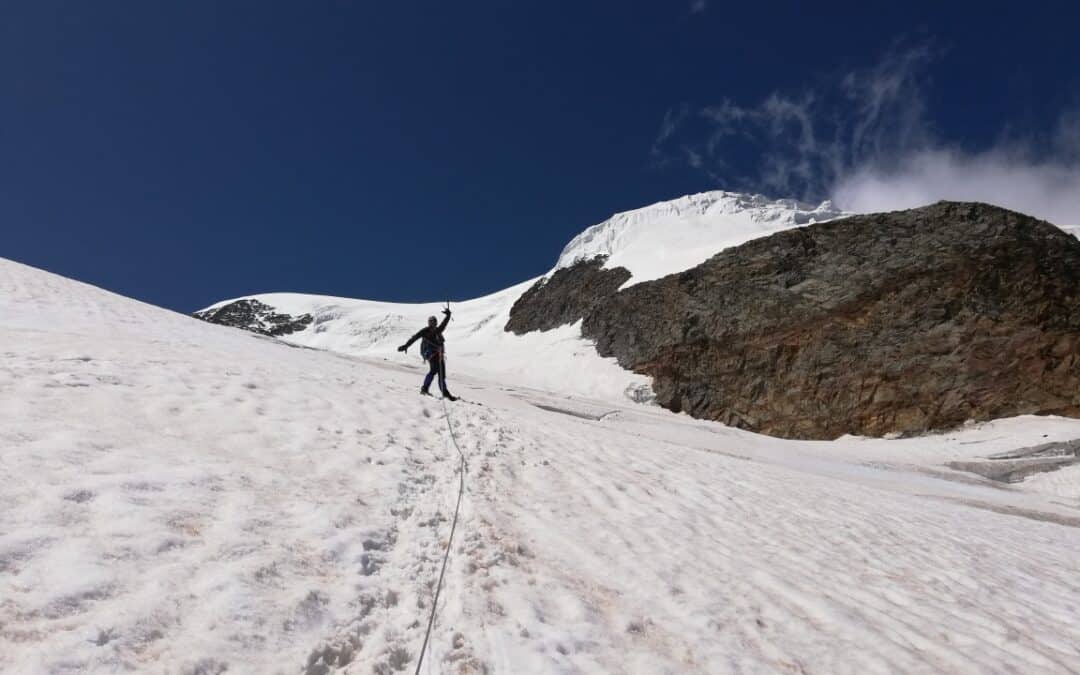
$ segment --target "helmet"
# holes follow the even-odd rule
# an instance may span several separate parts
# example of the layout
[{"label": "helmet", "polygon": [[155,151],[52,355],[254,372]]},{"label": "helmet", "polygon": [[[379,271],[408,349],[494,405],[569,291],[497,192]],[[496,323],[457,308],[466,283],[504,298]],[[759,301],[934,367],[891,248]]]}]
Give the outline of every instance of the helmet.
[{"label": "helmet", "polygon": [[434,316],[429,316],[428,321],[429,326],[433,326],[437,324],[437,318]]}]

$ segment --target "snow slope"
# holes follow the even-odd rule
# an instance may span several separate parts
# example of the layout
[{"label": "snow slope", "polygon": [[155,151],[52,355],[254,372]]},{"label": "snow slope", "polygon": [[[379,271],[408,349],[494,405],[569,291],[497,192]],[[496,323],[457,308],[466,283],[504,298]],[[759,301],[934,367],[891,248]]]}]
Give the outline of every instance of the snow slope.
[{"label": "snow slope", "polygon": [[[468,461],[463,508],[424,673],[697,673],[1076,672],[1080,667],[1080,466],[1007,487],[944,468],[944,463],[1080,435],[1080,420],[1021,417],[922,439],[797,442],[763,437],[643,406],[528,389],[511,376],[460,378],[460,393],[480,404],[443,406],[414,392],[421,373],[415,360],[361,358],[295,347],[233,329],[213,326],[0,259],[0,463],[0,673],[385,673],[414,670],[458,490],[457,455],[447,430],[452,429]],[[454,343],[465,329],[456,322],[448,329]]]},{"label": "snow slope", "polygon": [[825,221],[846,215],[827,201],[815,206],[787,199],[771,200],[763,196],[721,191],[713,191],[691,195],[618,214],[603,222],[588,228],[572,240],[560,254],[556,269],[572,265],[579,260],[592,258],[598,255],[608,256],[606,267],[626,267],[633,275],[626,285],[652,280],[699,265],[723,249],[786,229]]},{"label": "snow slope", "polygon": [[[597,255],[609,256],[605,266],[625,266],[633,275],[624,287],[692,268],[723,249],[783,230],[848,215],[827,201],[815,206],[791,200],[771,200],[763,196],[712,190],[620,213],[583,231],[564,248],[551,272]],[[453,338],[449,346],[451,380],[461,371],[481,377],[505,377],[525,386],[554,390],[613,401],[644,400],[652,397],[648,379],[620,369],[613,359],[601,359],[590,344],[582,339],[577,325],[517,337],[503,331],[513,304],[539,277],[484,297],[454,304]],[[396,358],[396,347],[424,325],[428,316],[440,313],[440,304],[389,303],[336,297],[285,293],[268,293],[248,296],[290,315],[312,314],[315,323],[306,330],[281,338],[287,342],[358,356]],[[238,298],[217,303],[206,309],[216,308]]]},{"label": "snow slope", "polygon": [[[480,376],[502,376],[527,386],[551,389],[563,388],[577,394],[618,400],[649,390],[649,379],[623,370],[614,359],[601,359],[591,344],[581,339],[579,325],[565,326],[548,332],[517,336],[503,331],[513,302],[536,280],[531,280],[486,297],[454,304],[452,321],[448,328],[448,368],[451,387],[461,371]],[[441,305],[391,303],[302,294],[272,293],[252,297],[290,315],[312,314],[313,324],[305,330],[281,338],[289,343],[346,354],[398,359],[397,347],[425,325],[429,316],[436,315],[441,320]],[[418,344],[414,343],[406,358],[419,367],[422,363]]]},{"label": "snow slope", "polygon": [[[844,215],[827,202],[815,207],[788,200],[771,201],[762,196],[718,191],[696,194],[622,213],[584,231],[567,245],[552,271],[600,254],[609,256],[608,265],[625,265],[634,275],[629,285],[694,267],[724,248],[781,230]],[[454,304],[453,339],[449,346],[451,375],[463,371],[474,375],[507,377],[523,385],[615,400],[648,398],[649,380],[620,369],[613,359],[601,359],[590,344],[581,339],[579,326],[567,326],[543,333],[515,336],[504,331],[513,302],[538,279],[533,279],[485,297]],[[440,305],[388,303],[324,296],[282,293],[248,296],[290,315],[313,314],[314,322],[309,329],[282,338],[291,343],[355,355],[395,357],[397,346],[424,325],[428,316],[439,314]],[[237,299],[212,304],[209,310]]]}]

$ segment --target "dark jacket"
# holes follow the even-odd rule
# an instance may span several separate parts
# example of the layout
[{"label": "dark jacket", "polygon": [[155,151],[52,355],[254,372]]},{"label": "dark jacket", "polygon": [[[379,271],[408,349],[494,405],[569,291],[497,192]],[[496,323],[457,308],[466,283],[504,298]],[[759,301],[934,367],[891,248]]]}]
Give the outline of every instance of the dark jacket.
[{"label": "dark jacket", "polygon": [[437,327],[426,326],[411,337],[404,345],[406,349],[413,344],[416,340],[421,339],[421,354],[426,359],[437,353],[441,353],[445,342],[443,332],[451,318],[448,312]]}]

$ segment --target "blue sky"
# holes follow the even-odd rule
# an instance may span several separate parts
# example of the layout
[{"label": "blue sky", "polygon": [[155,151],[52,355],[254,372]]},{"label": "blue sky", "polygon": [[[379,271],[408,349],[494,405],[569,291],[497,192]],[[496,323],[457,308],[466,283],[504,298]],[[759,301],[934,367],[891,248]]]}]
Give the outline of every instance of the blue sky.
[{"label": "blue sky", "polygon": [[893,205],[894,184],[917,196],[938,189],[999,194],[1018,185],[1012,206],[1053,202],[1044,218],[1071,218],[1080,146],[1080,50],[1076,46],[1076,11],[1041,3],[812,3],[722,3],[712,0],[653,2],[136,2],[8,2],[0,12],[0,255],[185,312],[225,297],[285,290],[400,301],[463,299],[496,290],[547,270],[568,238],[612,213],[683,194],[722,186],[806,198],[842,197],[861,209]]}]

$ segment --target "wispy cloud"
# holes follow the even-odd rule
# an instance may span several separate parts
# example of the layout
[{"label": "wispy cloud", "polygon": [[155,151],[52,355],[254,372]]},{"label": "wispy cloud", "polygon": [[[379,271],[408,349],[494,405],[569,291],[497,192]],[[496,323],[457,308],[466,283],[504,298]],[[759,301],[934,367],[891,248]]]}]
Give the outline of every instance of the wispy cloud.
[{"label": "wispy cloud", "polygon": [[1051,132],[1018,137],[1002,135],[997,143],[981,150],[964,150],[935,133],[925,97],[932,64],[943,55],[931,45],[907,45],[891,48],[876,65],[824,79],[818,86],[797,92],[775,92],[752,106],[727,100],[705,107],[677,106],[666,113],[651,152],[659,164],[682,163],[704,172],[724,187],[808,199],[832,198],[843,208],[863,212],[911,207],[943,199],[977,200],[999,204],[1062,224],[1080,224],[1080,108],[1064,112]]},{"label": "wispy cloud", "polygon": [[691,0],[690,6],[690,10],[691,14],[695,14],[702,13],[707,10],[707,0]]},{"label": "wispy cloud", "polygon": [[1080,225],[1080,169],[1075,164],[1027,159],[997,149],[976,154],[940,149],[926,149],[907,155],[888,166],[863,166],[841,176],[833,187],[832,198],[842,207],[859,212],[903,209],[944,199],[993,203],[1039,217],[1061,225]]}]

